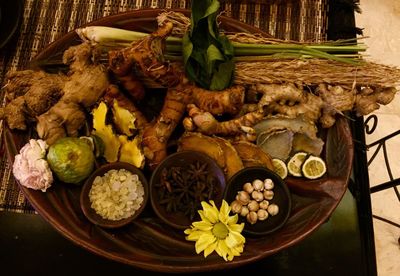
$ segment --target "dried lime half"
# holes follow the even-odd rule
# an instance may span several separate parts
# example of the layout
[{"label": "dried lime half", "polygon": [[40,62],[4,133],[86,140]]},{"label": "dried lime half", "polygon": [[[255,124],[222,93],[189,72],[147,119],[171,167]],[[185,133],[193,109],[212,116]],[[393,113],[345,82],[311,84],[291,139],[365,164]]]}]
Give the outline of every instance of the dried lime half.
[{"label": "dried lime half", "polygon": [[304,152],[298,152],[291,157],[287,163],[287,167],[289,174],[293,175],[292,176],[300,177],[304,176],[302,174],[302,166],[308,155],[308,153]]},{"label": "dried lime half", "polygon": [[302,169],[303,176],[309,179],[316,179],[322,177],[326,172],[326,165],[322,158],[314,156],[310,156],[305,160],[303,164]]},{"label": "dried lime half", "polygon": [[284,179],[286,178],[288,174],[288,170],[286,165],[284,161],[283,161],[279,159],[275,158],[271,160],[274,167],[274,172],[279,175],[282,179]]}]

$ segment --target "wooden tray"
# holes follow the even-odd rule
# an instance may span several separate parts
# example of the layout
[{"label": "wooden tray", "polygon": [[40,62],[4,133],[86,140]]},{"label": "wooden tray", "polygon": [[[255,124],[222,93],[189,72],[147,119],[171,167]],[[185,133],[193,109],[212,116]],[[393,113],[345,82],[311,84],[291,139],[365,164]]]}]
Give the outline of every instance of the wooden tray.
[{"label": "wooden tray", "polygon": [[[326,221],[337,206],[347,188],[353,160],[353,143],[349,126],[345,118],[341,118],[324,135],[326,143],[323,154],[327,164],[328,171],[325,177],[318,180],[309,181],[288,177],[287,182],[292,194],[292,212],[286,225],[279,231],[260,238],[247,238],[243,254],[230,262],[226,262],[216,254],[212,254],[206,258],[195,253],[193,242],[187,242],[182,231],[171,228],[158,219],[151,208],[151,204],[147,204],[146,209],[136,221],[124,228],[112,230],[103,229],[92,224],[84,217],[79,205],[80,187],[74,187],[60,183],[54,183],[52,188],[45,193],[20,186],[25,196],[40,215],[64,236],[85,249],[110,259],[148,270],[164,272],[195,272],[227,269],[251,263],[266,257],[300,242]],[[107,17],[91,23],[90,25],[104,25],[141,31],[150,32],[156,28],[156,17],[162,10],[153,9],[151,10],[138,10]],[[48,46],[37,56],[36,61],[51,60],[70,45],[79,43],[79,37],[72,31]],[[4,138],[9,161],[13,163],[14,157],[28,140],[29,134],[9,130],[5,127]],[[222,17],[222,28],[227,31],[264,33],[260,30],[227,17]]]}]

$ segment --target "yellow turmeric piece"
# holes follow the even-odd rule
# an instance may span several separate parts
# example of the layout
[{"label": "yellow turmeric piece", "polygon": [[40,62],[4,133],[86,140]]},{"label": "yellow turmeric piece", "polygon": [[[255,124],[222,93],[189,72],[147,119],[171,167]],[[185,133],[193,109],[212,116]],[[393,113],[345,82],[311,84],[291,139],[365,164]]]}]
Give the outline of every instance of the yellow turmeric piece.
[{"label": "yellow turmeric piece", "polygon": [[105,103],[101,102],[97,108],[92,111],[93,117],[93,134],[101,138],[104,143],[105,147],[104,152],[104,158],[109,162],[115,162],[118,160],[118,156],[121,143],[117,135],[114,134],[113,130],[111,125],[106,125],[106,117],[108,109]]}]

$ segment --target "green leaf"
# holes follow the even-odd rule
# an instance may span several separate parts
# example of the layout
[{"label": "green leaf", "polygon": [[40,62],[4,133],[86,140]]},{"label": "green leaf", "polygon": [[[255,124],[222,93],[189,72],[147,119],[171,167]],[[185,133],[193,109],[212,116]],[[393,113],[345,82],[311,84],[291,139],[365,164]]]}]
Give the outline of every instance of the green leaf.
[{"label": "green leaf", "polygon": [[203,88],[210,89],[216,89],[220,90],[228,87],[232,81],[234,66],[232,58],[234,50],[232,45],[228,39],[224,36],[219,35],[217,20],[217,16],[220,5],[219,0],[192,0],[191,30],[183,37],[182,42],[183,54],[186,76],[192,81]]},{"label": "green leaf", "polygon": [[216,20],[217,14],[215,13],[208,16],[207,20],[208,24],[208,31],[210,36],[216,40],[218,39],[218,28],[216,22]]},{"label": "green leaf", "polygon": [[234,48],[230,40],[225,36],[220,36],[219,38],[219,42],[220,42],[224,51],[224,55],[225,55],[230,58],[233,58],[234,56]]},{"label": "green leaf", "polygon": [[[205,12],[204,17],[207,17],[213,14],[215,14],[219,11],[220,7],[220,4],[218,0],[211,0],[213,1],[209,1],[207,2],[211,2],[208,7],[206,11]],[[203,0],[199,0],[201,1]],[[196,2],[195,0],[194,2]]]},{"label": "green leaf", "polygon": [[213,0],[194,0],[193,2],[192,0],[191,15],[191,25],[192,29],[196,28],[198,21],[204,17],[205,12],[207,8]]},{"label": "green leaf", "polygon": [[202,65],[207,63],[207,58],[206,53],[205,51],[201,51],[195,50],[197,51],[193,51],[192,56],[191,54],[192,61],[197,62],[198,66],[200,66],[201,67]]},{"label": "green leaf", "polygon": [[197,27],[197,24],[203,19],[207,19],[209,16],[217,13],[220,7],[220,4],[218,0],[195,0],[193,1],[192,2],[192,12],[191,16],[192,22],[191,21],[192,29]]},{"label": "green leaf", "polygon": [[213,90],[222,90],[228,87],[232,84],[233,79],[234,67],[234,62],[231,60],[223,63],[219,64],[218,69],[214,72],[210,85],[210,89]]},{"label": "green leaf", "polygon": [[185,67],[188,61],[190,56],[191,56],[193,49],[193,45],[189,37],[189,34],[187,33],[183,36],[182,41],[182,54],[183,58]]},{"label": "green leaf", "polygon": [[212,44],[208,47],[207,52],[207,70],[210,75],[212,74],[214,65],[216,60],[223,61],[224,61],[224,57],[220,51],[215,45]]}]

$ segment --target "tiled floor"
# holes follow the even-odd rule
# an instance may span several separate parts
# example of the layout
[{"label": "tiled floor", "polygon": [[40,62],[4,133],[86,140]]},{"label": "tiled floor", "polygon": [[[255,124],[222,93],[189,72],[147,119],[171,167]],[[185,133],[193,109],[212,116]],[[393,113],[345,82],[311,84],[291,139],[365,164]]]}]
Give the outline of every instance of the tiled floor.
[{"label": "tiled floor", "polygon": [[[369,58],[377,62],[400,67],[400,1],[396,0],[361,0],[361,5],[362,13],[356,16],[357,26],[364,29],[364,35],[369,36],[367,40]],[[396,227],[376,219],[374,219],[374,227],[378,272],[378,276],[394,276],[400,275],[400,246],[398,240],[400,236],[400,229]],[[375,112],[379,119],[378,128],[370,135],[365,136],[368,144],[391,133],[400,129],[400,94],[399,92],[394,101],[387,106],[383,106],[379,110]],[[371,195],[372,199],[372,208],[373,214],[383,217],[400,224],[400,203],[393,189],[389,189]],[[388,174],[385,168],[383,155],[381,152],[370,166],[369,171],[370,181],[371,187],[389,180]],[[400,135],[387,142],[388,154],[394,178],[400,178],[400,159],[398,158],[400,147]],[[367,155],[371,156],[374,148],[372,148]]]}]

